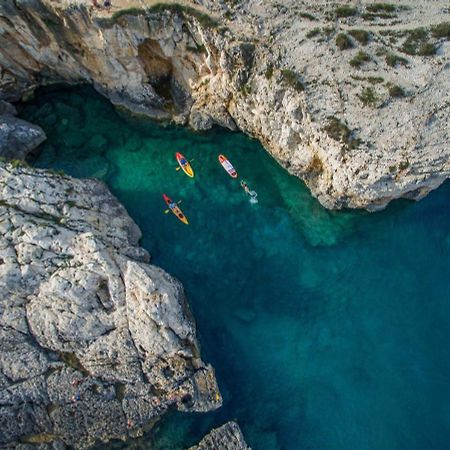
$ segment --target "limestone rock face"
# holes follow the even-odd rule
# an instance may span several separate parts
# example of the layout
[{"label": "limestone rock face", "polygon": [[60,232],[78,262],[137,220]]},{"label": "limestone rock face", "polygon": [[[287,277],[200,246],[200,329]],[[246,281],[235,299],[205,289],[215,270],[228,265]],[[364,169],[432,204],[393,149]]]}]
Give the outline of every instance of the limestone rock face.
[{"label": "limestone rock face", "polygon": [[115,0],[113,13],[91,7],[87,0],[3,0],[0,7],[0,99],[16,100],[39,85],[63,81],[71,83],[89,82],[116,104],[159,119],[168,119],[200,129],[207,129],[216,124],[234,129],[238,128],[258,138],[270,153],[292,173],[302,178],[322,204],[330,209],[344,207],[378,209],[397,197],[419,199],[441,184],[450,174],[449,126],[450,58],[448,0],[425,2],[414,0],[375,8],[368,2],[358,2],[354,8],[339,9],[339,3],[322,0],[299,3],[295,0],[252,0],[244,2],[184,1],[181,6],[170,1],[157,6],[153,0]]},{"label": "limestone rock face", "polygon": [[230,421],[218,428],[214,429],[203,438],[198,445],[190,448],[189,450],[214,450],[218,449],[225,450],[250,450],[245,441],[242,433],[237,423],[232,421]]},{"label": "limestone rock face", "polygon": [[[367,1],[358,2],[354,9],[339,11],[339,4],[323,0],[299,3],[294,0],[249,0],[238,2],[184,1],[181,6],[170,2],[155,6],[154,0],[115,0],[113,13],[91,7],[87,0],[4,0],[0,5],[0,26],[4,31],[0,37],[0,99],[16,100],[39,85],[63,81],[71,83],[90,82],[114,103],[158,119],[168,119],[200,129],[207,129],[216,124],[233,129],[238,128],[258,138],[272,155],[292,173],[302,178],[322,204],[329,208],[382,208],[392,199],[400,197],[420,199],[450,176],[449,123],[450,61],[448,27],[450,20],[447,0],[428,2],[410,0],[406,6],[395,2],[389,11],[374,10]],[[346,35],[346,46],[338,47],[338,35]]]},{"label": "limestone rock face", "polygon": [[0,447],[14,447],[20,443],[67,445],[84,449],[97,442],[139,435],[170,408],[186,411],[209,411],[222,404],[212,368],[200,360],[195,329],[180,283],[161,269],[148,264],[149,254],[137,245],[141,232],[123,208],[102,183],[92,180],[78,180],[41,170],[18,168],[3,164],[0,170]]}]

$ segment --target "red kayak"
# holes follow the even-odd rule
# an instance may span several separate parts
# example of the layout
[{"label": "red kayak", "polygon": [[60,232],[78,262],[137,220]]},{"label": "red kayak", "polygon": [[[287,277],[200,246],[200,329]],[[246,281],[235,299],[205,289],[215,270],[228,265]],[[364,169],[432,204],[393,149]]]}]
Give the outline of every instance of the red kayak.
[{"label": "red kayak", "polygon": [[188,225],[188,221],[186,217],[178,206],[177,203],[173,202],[167,195],[163,193],[162,195],[165,202],[171,212],[182,222]]}]

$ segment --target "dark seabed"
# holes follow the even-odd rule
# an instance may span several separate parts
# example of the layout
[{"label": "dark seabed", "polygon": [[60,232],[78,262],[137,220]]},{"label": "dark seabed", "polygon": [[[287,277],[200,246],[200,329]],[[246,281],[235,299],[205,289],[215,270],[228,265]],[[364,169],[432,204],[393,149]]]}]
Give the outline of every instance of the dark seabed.
[{"label": "dark seabed", "polygon": [[[128,443],[127,447],[178,449],[192,445],[208,428],[236,418],[248,442],[255,450],[290,449],[372,449],[448,449],[450,445],[450,188],[449,182],[420,203],[397,201],[382,213],[328,212],[313,199],[303,184],[276,164],[258,143],[241,134],[218,130],[200,134],[181,128],[134,121],[118,115],[112,106],[89,87],[42,91],[22,110],[22,117],[42,126],[49,137],[34,165],[61,170],[76,177],[96,177],[105,181],[143,231],[142,245],[151,252],[152,261],[183,281],[198,326],[203,358],[215,366],[225,405],[218,412],[201,415],[172,415],[159,424],[157,436]],[[259,204],[250,204],[238,182],[229,177],[216,160],[219,153],[225,153],[258,195]],[[187,227],[170,214],[164,214],[162,191],[179,201],[191,224]],[[193,159],[194,180],[176,170],[176,150]]]}]

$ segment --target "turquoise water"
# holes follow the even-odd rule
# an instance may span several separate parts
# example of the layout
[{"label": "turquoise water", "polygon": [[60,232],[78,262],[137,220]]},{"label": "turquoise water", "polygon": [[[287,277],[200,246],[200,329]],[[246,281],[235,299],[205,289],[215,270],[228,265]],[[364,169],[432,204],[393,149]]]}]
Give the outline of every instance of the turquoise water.
[{"label": "turquoise water", "polygon": [[[143,232],[142,245],[150,251],[154,262],[182,280],[198,325],[203,358],[215,366],[225,405],[216,413],[170,416],[159,425],[157,435],[126,444],[131,448],[179,449],[195,443],[208,428],[236,418],[253,449],[449,449],[450,439],[450,187],[448,183],[419,203],[397,201],[382,213],[327,212],[311,196],[301,182],[285,173],[264,151],[258,143],[240,134],[217,129],[201,135],[182,128],[135,121],[119,115],[106,100],[87,88],[41,92],[24,109],[21,116],[42,126],[49,137],[34,164],[39,167],[50,167],[78,177],[99,177],[124,204]],[[231,179],[216,161],[218,153],[225,153],[258,195],[259,204],[250,204],[237,180]],[[170,214],[164,214],[163,191],[177,201],[191,223],[187,227]],[[192,162],[197,177],[191,179],[176,170],[175,151],[182,151]]]}]

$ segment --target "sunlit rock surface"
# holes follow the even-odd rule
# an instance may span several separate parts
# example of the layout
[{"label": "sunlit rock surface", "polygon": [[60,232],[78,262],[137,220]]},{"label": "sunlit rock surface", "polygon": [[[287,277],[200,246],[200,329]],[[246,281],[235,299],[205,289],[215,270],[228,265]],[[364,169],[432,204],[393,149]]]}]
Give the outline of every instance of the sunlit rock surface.
[{"label": "sunlit rock surface", "polygon": [[85,448],[101,441],[139,435],[170,408],[186,411],[207,411],[219,407],[222,401],[212,368],[200,361],[195,326],[179,282],[157,267],[148,264],[149,254],[137,245],[141,232],[103,183],[92,180],[78,180],[45,171],[2,165],[0,169],[0,291],[0,446],[14,446],[19,443],[42,443],[59,442],[78,448]]},{"label": "sunlit rock surface", "polygon": [[91,83],[114,103],[158,119],[172,119],[199,129],[206,129],[216,124],[233,129],[238,128],[258,138],[275,158],[292,173],[302,178],[322,204],[330,209],[345,207],[379,209],[396,197],[419,199],[441,184],[450,175],[449,126],[450,58],[448,1],[421,2],[414,0],[391,2],[390,6],[375,7],[366,0],[353,7],[346,3],[250,0],[245,2],[183,1],[181,6],[170,1],[160,4],[154,1],[116,0],[111,11],[95,8],[86,0],[70,1],[42,0],[6,0],[0,4],[0,25],[4,31],[0,38],[0,98],[12,100],[29,95],[36,86],[54,82]]}]

